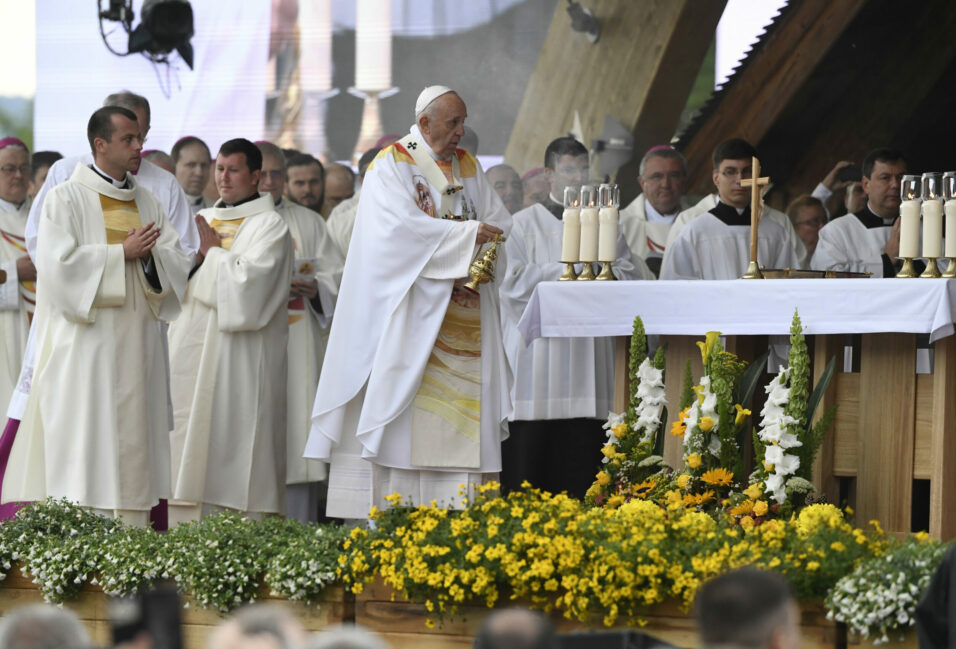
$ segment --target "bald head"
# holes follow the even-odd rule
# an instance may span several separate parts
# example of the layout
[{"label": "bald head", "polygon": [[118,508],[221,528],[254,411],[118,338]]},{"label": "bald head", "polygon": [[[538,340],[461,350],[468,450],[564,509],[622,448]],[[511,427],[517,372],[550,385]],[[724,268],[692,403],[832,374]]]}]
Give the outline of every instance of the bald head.
[{"label": "bald head", "polygon": [[443,159],[448,159],[454,154],[459,142],[465,135],[464,125],[467,114],[465,103],[458,94],[452,91],[441,95],[431,102],[420,115],[417,122],[423,136],[431,149]]},{"label": "bald head", "polygon": [[337,163],[330,163],[326,167],[324,202],[321,212],[326,218],[337,205],[354,195],[355,175],[351,168]]},{"label": "bald head", "polygon": [[509,213],[513,214],[521,209],[523,204],[523,185],[519,175],[513,168],[506,164],[501,164],[489,168],[486,174],[489,182],[504,204]]},{"label": "bald head", "polygon": [[475,649],[553,649],[556,645],[553,628],[551,624],[544,616],[526,609],[510,608],[493,612],[482,624],[474,644]]},{"label": "bald head", "polygon": [[172,160],[171,156],[160,150],[152,150],[141,156],[146,160],[155,165],[167,171],[172,174],[175,174],[175,165]]}]

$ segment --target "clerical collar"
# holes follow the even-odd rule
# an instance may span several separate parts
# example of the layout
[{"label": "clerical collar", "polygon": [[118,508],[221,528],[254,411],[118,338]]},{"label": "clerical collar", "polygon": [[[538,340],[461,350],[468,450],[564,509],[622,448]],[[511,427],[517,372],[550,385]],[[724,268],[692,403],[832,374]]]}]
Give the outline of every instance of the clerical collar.
[{"label": "clerical collar", "polygon": [[544,207],[556,217],[560,220],[563,218],[563,213],[564,209],[563,204],[558,202],[550,195],[540,204]]},{"label": "clerical collar", "polygon": [[203,195],[201,194],[197,196],[191,195],[187,193],[186,196],[188,201],[190,205],[194,207],[199,206],[203,204]]},{"label": "clerical collar", "polygon": [[0,212],[14,212],[19,210],[23,206],[26,201],[24,201],[19,204],[15,204],[4,199],[0,198]]},{"label": "clerical collar", "polygon": [[749,205],[744,208],[736,208],[718,200],[717,205],[708,212],[716,217],[728,226],[749,226],[751,221],[749,211]]},{"label": "clerical collar", "polygon": [[662,214],[655,209],[649,200],[645,196],[644,200],[645,204],[645,214],[647,222],[673,224],[673,223],[680,211],[680,207],[678,203],[678,208],[674,213],[666,215]]},{"label": "clerical collar", "polygon": [[258,192],[254,192],[254,193],[247,197],[238,201],[233,204],[226,204],[223,200],[223,206],[229,208],[236,207],[260,198],[260,194]]},{"label": "clerical collar", "polygon": [[426,151],[431,156],[433,160],[451,160],[451,155],[447,158],[441,158],[428,144],[425,138],[421,132],[417,124],[413,124],[410,131],[421,143]]},{"label": "clerical collar", "polygon": [[874,213],[868,205],[862,210],[853,215],[868,229],[872,229],[892,226],[894,219],[888,221],[883,219]]},{"label": "clerical collar", "polygon": [[111,183],[115,187],[121,189],[128,189],[129,187],[128,183],[126,180],[125,175],[123,180],[117,180],[113,178],[108,174],[98,167],[94,161],[90,166],[91,169],[106,181]]},{"label": "clerical collar", "polygon": [[890,226],[894,223],[896,219],[896,214],[889,218],[883,218],[873,210],[868,200],[867,202],[865,210],[876,217],[882,221],[882,225]]}]

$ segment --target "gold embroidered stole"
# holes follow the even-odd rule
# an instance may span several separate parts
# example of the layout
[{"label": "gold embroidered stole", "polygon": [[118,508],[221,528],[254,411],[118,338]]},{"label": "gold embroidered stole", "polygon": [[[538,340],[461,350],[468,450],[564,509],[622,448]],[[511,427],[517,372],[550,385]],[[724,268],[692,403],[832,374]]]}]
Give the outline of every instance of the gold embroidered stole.
[{"label": "gold embroidered stole", "polygon": [[[32,323],[32,318],[34,314],[36,303],[36,286],[35,281],[20,281],[18,286],[19,292],[24,301],[26,313],[28,317],[28,321]],[[28,253],[24,237],[0,229],[0,237],[17,250],[27,256]]]},{"label": "gold embroidered stole", "polygon": [[214,219],[210,222],[210,226],[219,234],[221,247],[226,250],[230,250],[237,232],[244,219],[222,220]]},{"label": "gold embroidered stole", "polygon": [[100,202],[104,220],[107,245],[122,244],[127,237],[130,230],[140,228],[142,225],[137,206],[135,200],[122,201],[103,194],[99,194]]},{"label": "gold embroidered stole", "polygon": [[[436,187],[441,195],[440,211],[437,215],[442,218],[454,218],[454,207],[455,194],[463,190],[459,162],[457,154],[452,155],[450,163],[450,175],[444,170],[439,165],[426,150],[426,145],[410,132],[398,142],[409,154],[415,163],[422,171],[429,183]],[[441,161],[448,165],[447,161]]]}]

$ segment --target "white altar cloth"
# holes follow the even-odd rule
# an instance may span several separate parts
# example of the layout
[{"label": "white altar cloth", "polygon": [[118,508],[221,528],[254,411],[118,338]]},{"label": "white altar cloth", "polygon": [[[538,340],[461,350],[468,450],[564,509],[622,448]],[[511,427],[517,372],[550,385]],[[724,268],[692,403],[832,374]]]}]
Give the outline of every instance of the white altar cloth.
[{"label": "white altar cloth", "polygon": [[634,318],[641,315],[647,334],[703,336],[707,331],[719,331],[724,335],[784,335],[789,333],[793,312],[797,309],[807,335],[893,332],[929,334],[931,342],[953,334],[956,317],[956,279],[779,279],[711,281],[683,281],[543,282],[536,287],[518,326],[526,342],[542,337],[577,337],[630,336]]}]

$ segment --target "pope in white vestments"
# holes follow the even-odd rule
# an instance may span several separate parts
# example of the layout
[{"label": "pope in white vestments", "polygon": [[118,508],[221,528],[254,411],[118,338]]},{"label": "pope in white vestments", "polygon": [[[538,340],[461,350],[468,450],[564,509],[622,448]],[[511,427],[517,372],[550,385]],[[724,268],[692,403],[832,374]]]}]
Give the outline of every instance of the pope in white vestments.
[{"label": "pope in white vestments", "polygon": [[[173,497],[169,506],[170,525],[224,508],[256,515],[284,513],[288,302],[294,257],[287,221],[275,211],[271,195],[257,193],[261,159],[259,149],[246,139],[226,141],[218,153],[215,174],[221,198],[214,207],[202,210],[196,218],[200,233],[201,264],[190,279],[181,317],[171,325],[169,333],[174,428],[171,434]],[[218,239],[216,244],[206,247],[204,232]]]},{"label": "pope in white vestments", "polygon": [[[157,319],[170,320],[178,315],[190,263],[156,199],[128,174],[131,152],[138,158],[141,141],[134,113],[110,106],[93,113],[89,131],[96,154],[93,166],[77,165],[70,181],[51,190],[45,199],[38,230],[36,265],[41,281],[36,313],[36,369],[23,421],[15,441],[3,486],[3,500],[40,500],[56,496],[145,525],[149,509],[169,493],[169,454],[166,400],[167,380]],[[105,119],[113,128],[95,127]]]},{"label": "pope in white vestments", "polygon": [[460,97],[447,87],[428,87],[415,103],[418,122],[407,136],[379,153],[366,175],[313,412],[313,425],[305,456],[331,461],[327,516],[365,519],[371,506],[388,507],[385,497],[396,492],[407,502],[459,505],[460,489],[496,477],[501,465],[500,442],[506,435],[510,404],[510,375],[502,346],[496,281],[479,286],[477,297],[461,286],[477,250],[475,246],[510,230],[511,218],[485,177],[474,156],[457,147],[467,110]]}]

